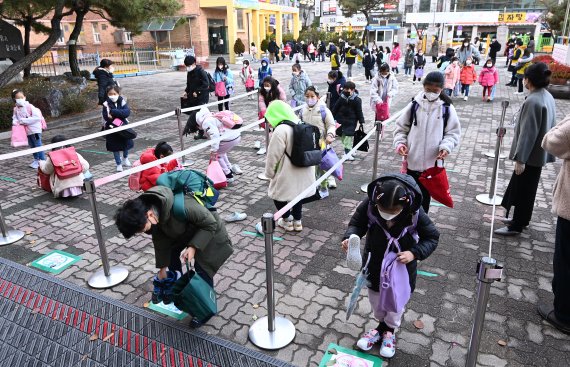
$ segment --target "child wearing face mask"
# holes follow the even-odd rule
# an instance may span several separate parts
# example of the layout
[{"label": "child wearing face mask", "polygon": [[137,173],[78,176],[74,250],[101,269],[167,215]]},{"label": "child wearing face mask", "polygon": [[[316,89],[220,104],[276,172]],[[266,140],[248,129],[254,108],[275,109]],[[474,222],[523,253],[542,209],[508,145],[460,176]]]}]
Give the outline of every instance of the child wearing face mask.
[{"label": "child wearing face mask", "polygon": [[[320,100],[319,92],[315,86],[308,86],[305,91],[304,96],[306,104],[300,113],[302,122],[318,127],[320,133],[321,139],[320,143],[321,147],[329,145],[334,141],[336,128],[334,118],[331,111],[327,108],[325,103]],[[328,188],[336,188],[336,181],[332,175],[321,184],[321,197],[328,196]],[[324,172],[318,167],[316,167],[316,178],[320,177]]]},{"label": "child wearing face mask", "polygon": [[480,73],[479,78],[479,83],[483,88],[482,97],[483,101],[491,102],[493,99],[493,92],[495,87],[499,82],[499,74],[496,68],[492,59],[488,59]]},{"label": "child wearing face mask", "polygon": [[258,73],[259,87],[262,88],[264,79],[269,76],[272,76],[272,70],[270,66],[269,65],[269,60],[267,57],[263,57],[261,61],[261,66],[258,70]]},{"label": "child wearing face mask", "polygon": [[363,65],[365,70],[365,77],[367,82],[371,83],[371,82],[373,78],[373,74],[375,63],[375,58],[367,48],[364,53]]},{"label": "child wearing face mask", "polygon": [[406,51],[404,57],[404,67],[405,75],[409,77],[410,75],[411,77],[411,71],[414,64],[414,56],[415,58],[414,51],[414,45],[410,44],[406,47]]},{"label": "child wearing face mask", "polygon": [[[219,92],[217,87],[216,90],[216,94],[218,98],[218,101],[228,100],[233,93],[234,89],[234,85],[233,74],[226,63],[225,59],[222,57],[218,57],[216,61],[216,69],[213,76],[214,81],[218,87],[219,84],[223,86]],[[221,111],[225,110],[229,110],[229,102],[226,102],[218,104],[218,110]]]},{"label": "child wearing face mask", "polygon": [[338,100],[346,82],[346,78],[345,78],[340,70],[333,70],[328,73],[328,77],[327,81],[328,85],[328,91],[330,98],[330,100],[326,102],[329,108],[330,109],[334,108]]},{"label": "child wearing face mask", "polygon": [[460,74],[461,68],[459,64],[459,58],[454,56],[451,60],[451,62],[445,70],[445,93],[449,96],[451,96],[457,84],[460,80]]},{"label": "child wearing face mask", "polygon": [[[243,66],[241,70],[240,75],[241,79],[245,86],[246,90],[246,92],[250,92],[254,90],[255,88],[255,79],[253,73],[253,71],[248,60],[244,60],[243,62]],[[254,99],[254,95],[249,95],[247,100],[253,100]]]},{"label": "child wearing face mask", "polygon": [[414,85],[417,79],[420,83],[424,73],[424,68],[426,64],[426,59],[422,50],[420,49],[416,55],[415,55],[413,63],[414,63],[414,72],[413,83]]},{"label": "child wearing face mask", "polygon": [[106,92],[108,88],[115,85],[119,86],[118,82],[114,80],[113,72],[114,72],[113,62],[108,59],[102,59],[100,62],[100,66],[95,69],[93,73],[97,81],[98,87],[98,105],[102,105],[107,97]]},{"label": "child wearing face mask", "polygon": [[350,161],[354,161],[354,157],[347,154],[353,147],[353,140],[355,131],[359,123],[363,126],[365,122],[362,109],[362,101],[357,92],[355,83],[348,81],[345,85],[342,93],[335,105],[332,112],[337,122],[341,125],[340,129],[342,132],[342,142],[347,159]]},{"label": "child wearing face mask", "polygon": [[468,100],[470,90],[470,86],[477,81],[477,75],[473,61],[471,57],[468,57],[464,65],[461,69],[460,76],[461,88],[461,92],[464,96],[464,101]]},{"label": "child wearing face mask", "polygon": [[[42,129],[43,131],[42,121],[45,123],[40,110],[27,101],[23,91],[17,89],[13,90],[11,95],[15,105],[13,111],[12,125],[25,125],[26,134],[28,139],[28,145],[30,148],[34,148],[42,146]],[[45,161],[45,153],[43,152],[33,153],[33,160],[29,167],[37,170],[41,161]]]},{"label": "child wearing face mask", "polygon": [[291,97],[291,106],[294,107],[299,106],[304,103],[305,99],[305,91],[312,83],[306,72],[301,69],[301,65],[297,63],[297,64],[292,65],[292,75],[289,87],[289,93]]},{"label": "child wearing face mask", "polygon": [[[417,273],[417,261],[423,261],[435,251],[439,241],[439,232],[428,216],[421,208],[422,192],[412,177],[404,174],[386,174],[368,185],[368,197],[360,203],[350,221],[340,246],[347,254],[348,263],[354,269],[366,268],[368,272],[368,297],[373,315],[378,326],[365,332],[357,342],[357,348],[368,352],[375,344],[380,343],[379,356],[392,359],[396,351],[396,343],[395,330],[400,327],[405,307],[415,288]],[[397,308],[381,301],[380,292],[382,277],[386,264],[391,264],[395,267],[406,267],[400,276],[392,278],[397,282],[398,294],[406,298]],[[363,257],[360,256],[360,246],[361,238],[366,235]]]},{"label": "child wearing face mask", "polygon": [[370,105],[373,111],[376,111],[377,107],[376,107],[379,103],[386,102],[390,105],[398,92],[399,84],[394,75],[390,73],[390,67],[386,62],[380,66],[378,74],[373,80],[371,84],[370,97]]},{"label": "child wearing face mask", "polygon": [[[129,123],[127,119],[130,114],[130,110],[125,99],[120,94],[120,88],[117,86],[113,86],[107,89],[107,100],[103,103],[102,114],[104,125],[104,130],[112,129]],[[116,165],[116,172],[123,172],[123,166],[127,167],[131,167],[132,165],[128,158],[129,150],[134,147],[134,141],[125,130],[120,132],[111,134],[105,136],[106,140],[106,145],[107,151],[113,152]]]}]

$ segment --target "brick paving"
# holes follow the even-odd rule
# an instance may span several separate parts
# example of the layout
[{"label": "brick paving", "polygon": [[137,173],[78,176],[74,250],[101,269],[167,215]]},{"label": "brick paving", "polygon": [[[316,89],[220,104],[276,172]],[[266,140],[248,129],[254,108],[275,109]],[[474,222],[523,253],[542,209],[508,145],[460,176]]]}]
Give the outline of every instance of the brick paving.
[{"label": "brick paving", "polygon": [[[481,103],[481,87],[473,86],[470,101],[455,100],[462,127],[462,144],[446,161],[456,208],[433,206],[430,215],[442,233],[439,246],[434,254],[420,265],[420,269],[438,275],[434,277],[418,276],[417,288],[408,306],[398,337],[398,353],[389,363],[394,366],[463,366],[465,361],[476,293],[475,266],[478,258],[488,251],[491,207],[476,203],[475,196],[488,191],[493,162],[481,153],[494,149],[494,132],[500,117],[500,100],[508,99],[511,103],[506,115],[509,122],[524,99],[514,94],[515,89],[503,86],[507,80],[506,69],[500,68],[501,80],[495,103]],[[364,291],[352,318],[345,322],[345,301],[352,288],[355,276],[345,267],[339,243],[349,219],[363,195],[358,187],[371,180],[372,154],[359,153],[356,160],[345,166],[345,179],[328,199],[307,205],[304,212],[304,231],[299,234],[276,232],[284,240],[275,242],[277,313],[291,319],[297,327],[297,337],[291,345],[270,355],[299,366],[317,366],[327,345],[332,342],[348,347],[352,347],[363,330],[375,326]],[[550,288],[555,222],[550,210],[551,190],[560,165],[556,162],[543,169],[532,224],[519,238],[496,238],[492,255],[506,268],[504,281],[493,284],[479,357],[481,366],[570,366],[570,339],[542,321],[536,311],[537,302],[553,300]],[[235,253],[215,277],[220,313],[202,328],[206,332],[255,349],[247,338],[248,329],[256,317],[266,316],[264,242],[248,234],[264,212],[275,211],[271,201],[266,195],[267,184],[255,178],[264,167],[264,156],[258,156],[253,148],[253,141],[263,139],[263,132],[243,133],[242,143],[229,155],[232,162],[239,163],[244,172],[231,187],[223,191],[219,206],[221,216],[236,210],[249,214],[245,221],[226,225],[234,243]],[[26,237],[16,244],[0,248],[0,255],[25,265],[55,248],[81,256],[82,260],[56,276],[87,288],[86,279],[101,266],[87,197],[68,200],[56,200],[36,187],[34,171],[26,167],[31,156],[0,163],[3,176],[17,180],[11,183],[0,178],[1,204],[10,225],[27,232]],[[124,200],[135,196],[124,179],[98,188],[97,197],[106,244],[112,264],[121,264],[131,271],[126,283],[99,293],[141,307],[150,299],[151,278],[155,270],[152,244],[145,235],[125,240],[114,227],[112,219],[115,210]],[[131,120],[135,121],[174,109],[184,88],[185,74],[174,72],[150,76],[122,79],[121,83],[134,112]],[[175,117],[137,128],[136,154],[164,139],[179,148]],[[98,178],[114,172],[114,162],[101,138],[75,146],[92,165],[91,172]],[[379,173],[399,171],[399,161],[391,147],[392,134],[388,131],[380,146]],[[46,131],[44,141],[61,132],[72,138],[100,130],[97,119],[90,122]],[[400,92],[395,100],[394,111],[403,107],[422,87],[399,75]],[[315,84],[324,91],[328,64],[303,64]],[[232,103],[232,108],[247,121],[255,120],[257,113],[256,101],[243,100]],[[498,192],[503,193],[514,166],[508,160],[500,165]],[[373,119],[368,105],[369,89],[360,74],[355,80],[363,98],[367,120]],[[287,87],[290,73],[290,63],[273,66],[275,76]],[[194,153],[190,158],[196,162],[192,168],[205,169],[209,155],[207,151]],[[570,113],[570,101],[557,100],[558,120]],[[0,153],[12,151],[7,140],[0,145]],[[510,146],[513,132],[509,128],[505,141],[507,151]],[[416,319],[424,322],[424,328],[418,331],[413,324]],[[187,147],[195,143],[190,136],[185,142]],[[243,86],[238,83],[237,93],[243,93]],[[499,339],[508,342],[504,347],[498,344]]]}]

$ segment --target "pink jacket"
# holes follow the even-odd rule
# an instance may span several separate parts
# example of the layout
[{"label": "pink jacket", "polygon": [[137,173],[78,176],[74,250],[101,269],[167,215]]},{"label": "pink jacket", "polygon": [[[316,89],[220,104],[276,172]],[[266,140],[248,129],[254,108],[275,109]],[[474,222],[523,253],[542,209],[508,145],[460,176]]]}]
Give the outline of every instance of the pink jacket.
[{"label": "pink jacket", "polygon": [[[261,93],[259,93],[258,102],[261,119],[265,114],[265,112],[268,106],[268,102],[266,105],[266,101]],[[286,93],[283,88],[279,85],[278,84],[279,96],[279,100],[285,101],[287,100]]]},{"label": "pink jacket", "polygon": [[469,65],[468,67],[467,65],[462,67],[460,74],[460,82],[463,84],[468,85],[472,85],[473,83],[477,81],[477,76],[474,65]]},{"label": "pink jacket", "polygon": [[400,47],[397,47],[393,49],[390,55],[390,60],[397,61],[399,61],[401,57],[401,52]]},{"label": "pink jacket", "polygon": [[479,83],[482,85],[480,86],[489,87],[493,86],[499,82],[499,75],[497,70],[494,66],[490,68],[484,67],[481,71],[479,77]]},{"label": "pink jacket", "polygon": [[445,83],[444,88],[447,89],[454,89],[456,84],[460,79],[460,69],[461,69],[459,65],[450,64],[446,69],[445,72]]}]

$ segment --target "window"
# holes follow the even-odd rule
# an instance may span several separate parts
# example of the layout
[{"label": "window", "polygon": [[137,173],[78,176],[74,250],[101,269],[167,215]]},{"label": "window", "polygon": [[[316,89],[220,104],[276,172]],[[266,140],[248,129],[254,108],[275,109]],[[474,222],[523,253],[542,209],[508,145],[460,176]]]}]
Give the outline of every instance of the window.
[{"label": "window", "polygon": [[242,9],[238,9],[237,12],[237,26],[238,30],[243,30],[244,28],[244,12]]},{"label": "window", "polygon": [[95,44],[99,44],[101,43],[101,39],[99,31],[99,27],[98,23],[93,22],[92,25],[93,39]]},{"label": "window", "polygon": [[419,12],[430,12],[431,0],[420,0]]},{"label": "window", "polygon": [[67,29],[68,31],[68,26],[66,25],[61,25],[61,32],[60,36],[57,41],[58,44],[65,44],[65,34]]},{"label": "window", "polygon": [[125,31],[124,34],[125,43],[132,43],[132,36],[131,32],[129,32]]},{"label": "window", "polygon": [[380,30],[376,31],[376,42],[380,42],[391,43],[393,39],[393,31],[391,30]]}]

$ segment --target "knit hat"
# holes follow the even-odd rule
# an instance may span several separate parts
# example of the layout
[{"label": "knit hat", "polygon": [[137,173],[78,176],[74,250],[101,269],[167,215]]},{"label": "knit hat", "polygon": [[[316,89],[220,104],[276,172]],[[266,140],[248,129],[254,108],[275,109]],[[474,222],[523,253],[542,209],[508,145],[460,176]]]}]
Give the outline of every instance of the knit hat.
[{"label": "knit hat", "polygon": [[187,66],[188,66],[192,65],[196,63],[196,58],[193,56],[186,56],[184,60],[184,64]]},{"label": "knit hat", "polygon": [[429,73],[428,73],[423,82],[424,85],[429,84],[436,85],[442,88],[444,87],[444,74],[439,71],[433,71]]},{"label": "knit hat", "polygon": [[548,67],[545,63],[539,62],[540,63],[533,64],[525,69],[524,77],[529,80],[532,85],[536,88],[544,88],[550,84],[550,77],[552,73],[548,68]]}]

